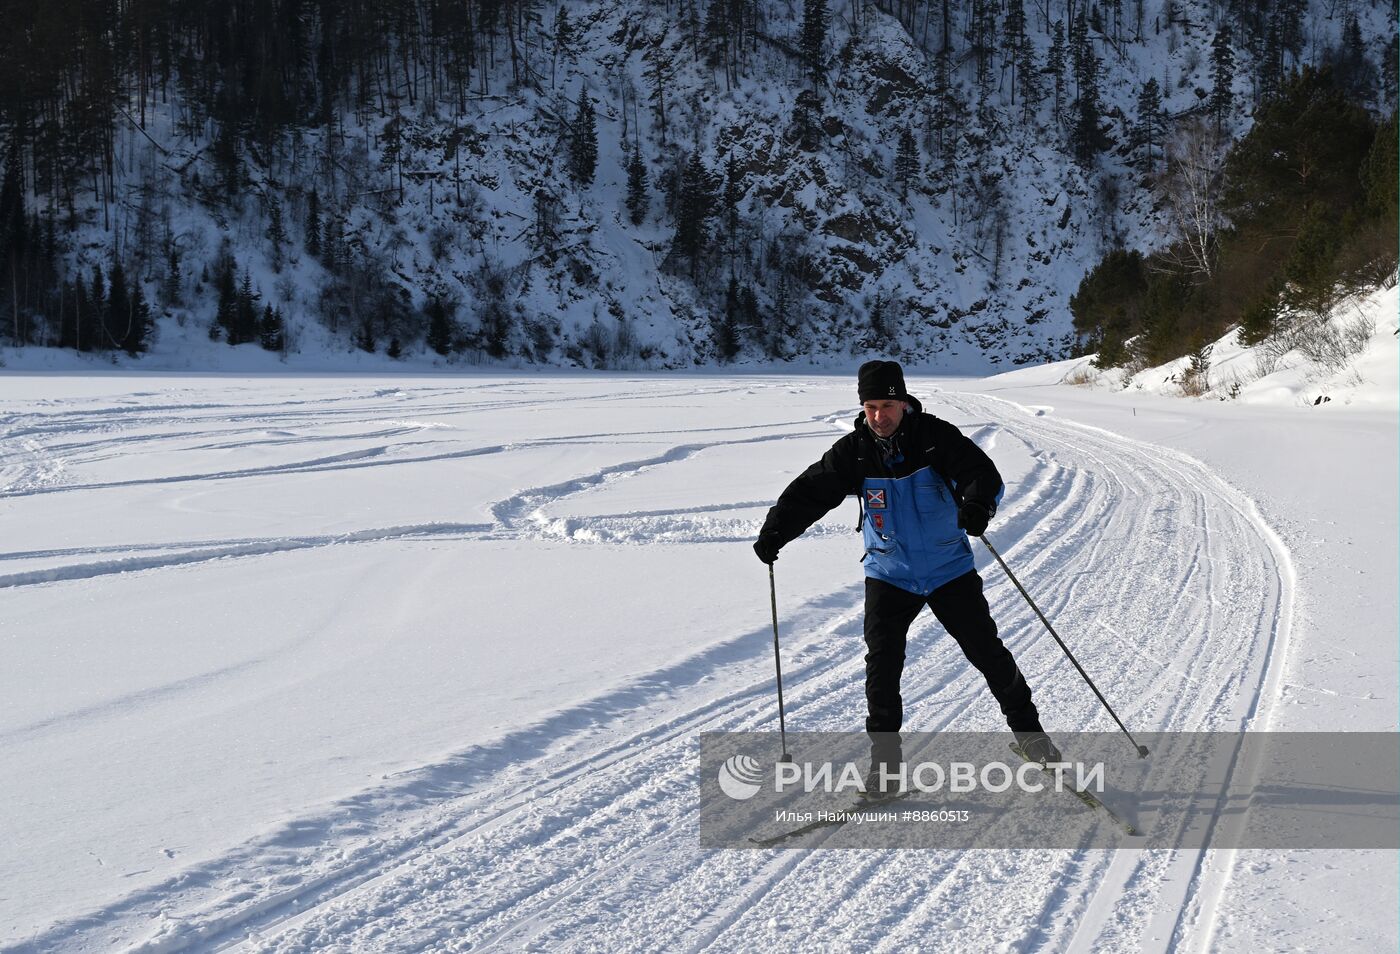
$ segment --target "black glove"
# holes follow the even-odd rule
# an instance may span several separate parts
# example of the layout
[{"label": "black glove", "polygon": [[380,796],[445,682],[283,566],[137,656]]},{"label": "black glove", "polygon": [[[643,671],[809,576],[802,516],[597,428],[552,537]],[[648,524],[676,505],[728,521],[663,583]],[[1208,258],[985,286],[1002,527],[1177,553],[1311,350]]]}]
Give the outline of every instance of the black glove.
[{"label": "black glove", "polygon": [[992,514],[991,510],[984,505],[973,501],[965,501],[959,506],[957,524],[959,528],[964,529],[968,535],[976,537],[984,534]]},{"label": "black glove", "polygon": [[772,532],[766,532],[760,534],[753,546],[754,551],[762,562],[770,565],[778,559],[778,554],[781,547],[777,534]]}]

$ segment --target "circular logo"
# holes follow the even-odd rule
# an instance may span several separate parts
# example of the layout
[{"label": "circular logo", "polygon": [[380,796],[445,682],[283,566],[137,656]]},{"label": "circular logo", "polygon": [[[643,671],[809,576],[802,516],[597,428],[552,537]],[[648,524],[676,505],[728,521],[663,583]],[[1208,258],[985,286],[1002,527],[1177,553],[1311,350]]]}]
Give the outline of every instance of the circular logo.
[{"label": "circular logo", "polygon": [[737,800],[747,800],[759,792],[762,775],[759,763],[751,757],[739,755],[729,758],[720,768],[718,774],[719,785],[726,795]]}]

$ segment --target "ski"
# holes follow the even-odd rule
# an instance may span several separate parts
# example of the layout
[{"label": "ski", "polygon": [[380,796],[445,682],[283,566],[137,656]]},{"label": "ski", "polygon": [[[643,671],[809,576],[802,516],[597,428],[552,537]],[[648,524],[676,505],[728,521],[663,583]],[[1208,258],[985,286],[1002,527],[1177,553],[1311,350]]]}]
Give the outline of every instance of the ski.
[{"label": "ski", "polygon": [[[1064,790],[1073,795],[1092,810],[1101,811],[1120,829],[1126,834],[1132,836],[1137,836],[1141,834],[1134,826],[1125,821],[1091,793],[1066,784]],[[1014,753],[1025,761],[1040,764],[1028,758],[1017,743],[1013,742],[1008,745]]]},{"label": "ski", "polygon": [[749,837],[750,842],[761,847],[770,847],[779,843],[825,828],[843,826],[857,815],[873,810],[910,796],[912,791],[903,791],[893,796],[877,800],[859,802],[851,807],[830,812],[828,816],[789,831],[763,838]]}]

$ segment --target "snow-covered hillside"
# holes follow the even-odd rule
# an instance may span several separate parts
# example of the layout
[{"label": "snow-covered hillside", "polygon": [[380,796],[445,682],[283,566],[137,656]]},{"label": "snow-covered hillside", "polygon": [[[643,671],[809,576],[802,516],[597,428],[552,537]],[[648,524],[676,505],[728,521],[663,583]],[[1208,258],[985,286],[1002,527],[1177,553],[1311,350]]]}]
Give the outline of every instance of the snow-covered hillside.
[{"label": "snow-covered hillside", "polygon": [[[900,5],[834,4],[824,48],[826,83],[815,99],[798,50],[802,5],[758,2],[736,75],[706,62],[697,27],[667,6],[592,0],[560,4],[572,23],[571,40],[560,48],[551,16],[528,21],[524,58],[535,57],[536,83],[510,83],[517,56],[493,53],[464,112],[395,85],[328,125],[295,130],[278,149],[247,149],[228,171],[214,122],[195,122],[177,87],[116,127],[113,204],[79,192],[60,256],[79,275],[110,268],[115,252],[132,259],[158,320],[147,368],[243,368],[252,360],[195,344],[215,319],[218,263],[232,261],[262,302],[282,309],[294,366],[313,368],[350,349],[356,335],[381,353],[397,338],[412,363],[444,363],[424,343],[428,303],[445,302],[466,355],[519,364],[636,368],[709,364],[737,345],[739,360],[816,362],[874,351],[934,368],[978,373],[1062,357],[1072,337],[1067,301],[1088,268],[1110,247],[1152,248],[1169,236],[1146,190],[1135,135],[1143,86],[1155,80],[1168,124],[1202,114],[1213,82],[1211,43],[1230,19],[1221,4],[1199,0],[1100,4],[1085,8],[1102,109],[1101,149],[1088,164],[1073,158],[1068,101],[1079,94],[1066,65],[1060,94],[1048,70],[1052,45],[1083,10],[1072,3],[1024,3],[1026,43],[1013,54],[977,32],[987,13],[1001,31],[1002,4]],[[1392,4],[1311,2],[1299,6],[1302,45],[1284,65],[1324,61],[1353,15],[1360,22],[1365,56],[1378,63],[1395,27]],[[677,184],[691,153],[698,155],[723,195],[699,270],[675,256]],[[597,104],[598,171],[587,186],[569,181],[563,156],[569,118],[584,90]],[[1258,90],[1259,52],[1238,39],[1226,130],[1246,129]],[[639,149],[649,178],[649,204],[639,225],[627,216],[625,149]],[[905,129],[913,134],[917,172],[906,186],[895,178],[897,142]],[[724,328],[729,277],[745,295],[735,329]],[[308,251],[312,192],[319,202],[320,257]],[[950,91],[940,100],[938,56],[947,39]],[[220,194],[222,175],[240,177],[239,194]],[[664,95],[657,94],[656,63],[665,67]]]},{"label": "snow-covered hillside", "polygon": [[1155,368],[1100,371],[1093,366],[1091,357],[1060,363],[1062,382],[1126,392],[1126,396],[1143,393],[1237,401],[1248,404],[1285,406],[1339,404],[1393,411],[1400,406],[1400,292],[1395,284],[1341,301],[1325,319],[1309,315],[1287,316],[1280,334],[1259,346],[1242,346],[1234,329],[1208,347],[1201,370],[1193,370],[1191,356]]}]

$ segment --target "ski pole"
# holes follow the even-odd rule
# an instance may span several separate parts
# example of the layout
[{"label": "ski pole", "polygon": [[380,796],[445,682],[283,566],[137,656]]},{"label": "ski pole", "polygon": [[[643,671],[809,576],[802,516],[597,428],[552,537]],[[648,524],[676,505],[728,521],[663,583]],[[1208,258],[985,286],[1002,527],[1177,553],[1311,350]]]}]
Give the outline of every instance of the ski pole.
[{"label": "ski pole", "polygon": [[783,699],[776,599],[775,573],[773,564],[769,562],[770,580],[770,593],[772,610],[775,662],[777,678],[777,689],[780,720],[780,733],[782,752],[780,761],[786,763],[792,762],[792,756],[787,752],[785,734],[785,715]]},{"label": "ski pole", "polygon": [[1004,560],[985,535],[978,537],[991,553],[1009,578],[1089,686],[1135,748],[1139,758],[1146,758],[1150,751],[1135,741],[1126,727],[1067,646],[1018,580]]}]

